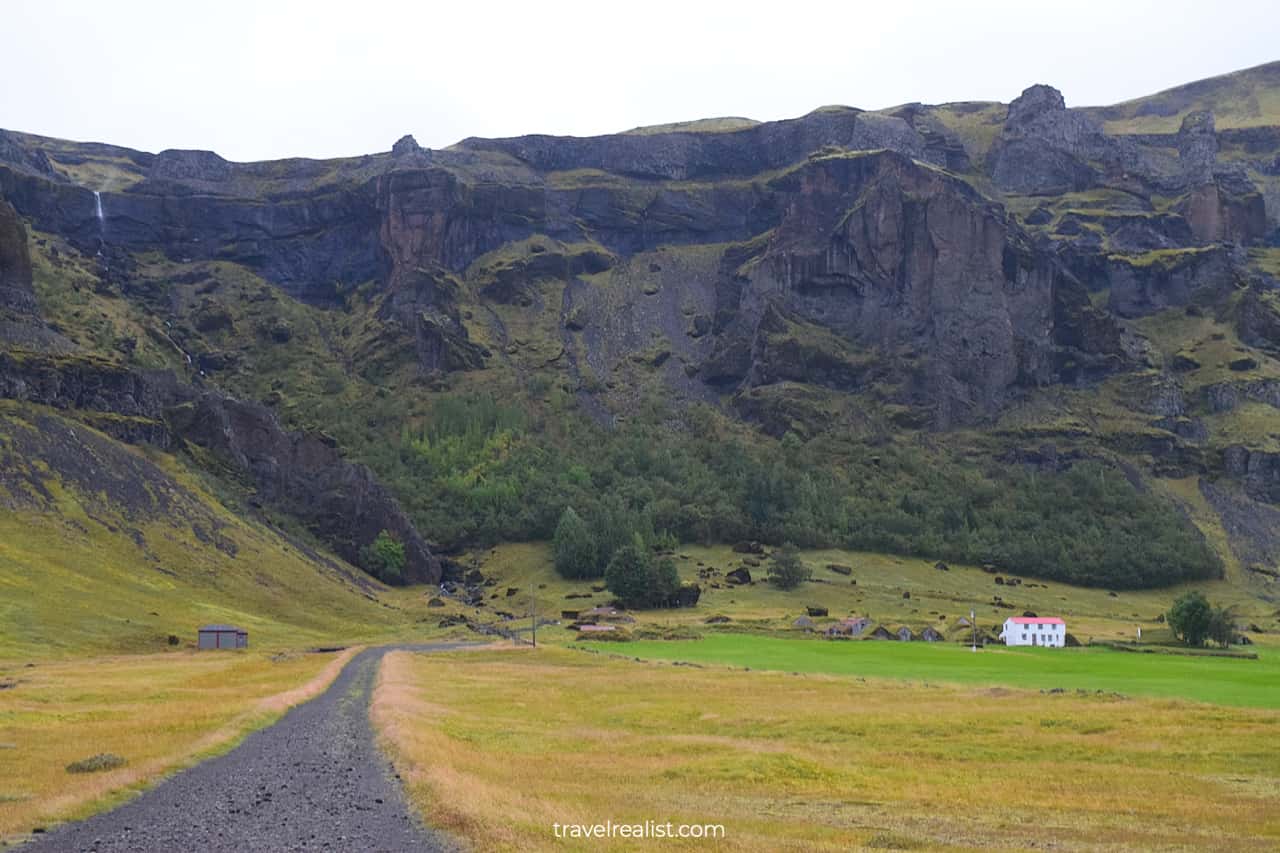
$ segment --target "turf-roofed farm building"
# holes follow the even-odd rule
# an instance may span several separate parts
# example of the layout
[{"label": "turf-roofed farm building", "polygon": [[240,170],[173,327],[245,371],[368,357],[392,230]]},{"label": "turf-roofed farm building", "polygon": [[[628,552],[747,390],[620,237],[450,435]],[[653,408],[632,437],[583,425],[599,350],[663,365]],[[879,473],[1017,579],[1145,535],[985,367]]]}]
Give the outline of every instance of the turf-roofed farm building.
[{"label": "turf-roofed farm building", "polygon": [[1011,617],[1005,621],[1000,637],[1009,646],[1039,646],[1062,647],[1066,644],[1065,622],[1061,618],[1051,617],[1047,618],[1035,617]]}]

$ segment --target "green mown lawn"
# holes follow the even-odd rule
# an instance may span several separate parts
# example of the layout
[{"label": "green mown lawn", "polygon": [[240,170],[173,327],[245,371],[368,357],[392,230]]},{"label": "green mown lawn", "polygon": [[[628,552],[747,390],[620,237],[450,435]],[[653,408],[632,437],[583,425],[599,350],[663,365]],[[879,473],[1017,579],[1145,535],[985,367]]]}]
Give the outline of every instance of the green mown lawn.
[{"label": "green mown lawn", "polygon": [[813,672],[935,682],[962,683],[1045,689],[1056,688],[1113,691],[1126,694],[1175,697],[1228,705],[1280,708],[1280,657],[1272,648],[1261,651],[1258,660],[1118,652],[1099,648],[1059,649],[1025,649],[987,648],[975,653],[963,645],[866,641],[797,640],[723,634],[692,641],[639,641],[616,647],[629,656],[796,672]]}]

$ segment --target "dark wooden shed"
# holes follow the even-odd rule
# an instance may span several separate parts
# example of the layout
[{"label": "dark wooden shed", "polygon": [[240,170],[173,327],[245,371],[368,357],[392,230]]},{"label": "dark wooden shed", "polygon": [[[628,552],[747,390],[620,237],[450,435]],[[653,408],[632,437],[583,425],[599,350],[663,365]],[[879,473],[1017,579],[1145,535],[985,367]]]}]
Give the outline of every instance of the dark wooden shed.
[{"label": "dark wooden shed", "polygon": [[198,648],[202,650],[243,649],[248,647],[248,631],[235,626],[219,624],[201,626],[198,630]]}]

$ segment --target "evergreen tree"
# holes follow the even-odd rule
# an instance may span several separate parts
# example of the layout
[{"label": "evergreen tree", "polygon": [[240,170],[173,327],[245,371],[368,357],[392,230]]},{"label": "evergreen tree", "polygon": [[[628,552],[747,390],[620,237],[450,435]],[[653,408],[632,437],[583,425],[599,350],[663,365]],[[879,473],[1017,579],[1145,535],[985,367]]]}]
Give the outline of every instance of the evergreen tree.
[{"label": "evergreen tree", "polygon": [[783,590],[795,589],[801,584],[810,579],[812,573],[810,568],[803,563],[796,548],[792,544],[788,544],[774,554],[767,575],[768,581]]},{"label": "evergreen tree", "polygon": [[557,525],[553,539],[554,561],[557,572],[563,577],[570,579],[596,578],[600,576],[596,539],[585,522],[571,506],[564,510]]}]

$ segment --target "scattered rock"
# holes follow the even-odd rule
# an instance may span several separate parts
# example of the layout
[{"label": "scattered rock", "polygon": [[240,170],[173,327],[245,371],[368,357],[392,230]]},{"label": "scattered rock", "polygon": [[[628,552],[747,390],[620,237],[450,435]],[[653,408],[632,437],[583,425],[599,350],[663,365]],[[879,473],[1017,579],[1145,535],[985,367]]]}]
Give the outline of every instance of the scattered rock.
[{"label": "scattered rock", "polygon": [[832,563],[827,565],[827,569],[834,573],[845,576],[850,576],[852,572],[852,567],[845,565]]},{"label": "scattered rock", "polygon": [[732,570],[725,575],[726,580],[730,583],[739,585],[752,583],[752,577],[750,571],[744,567]]},{"label": "scattered rock", "polygon": [[828,616],[828,608],[816,606],[807,606],[806,610],[808,617],[824,617]]}]

